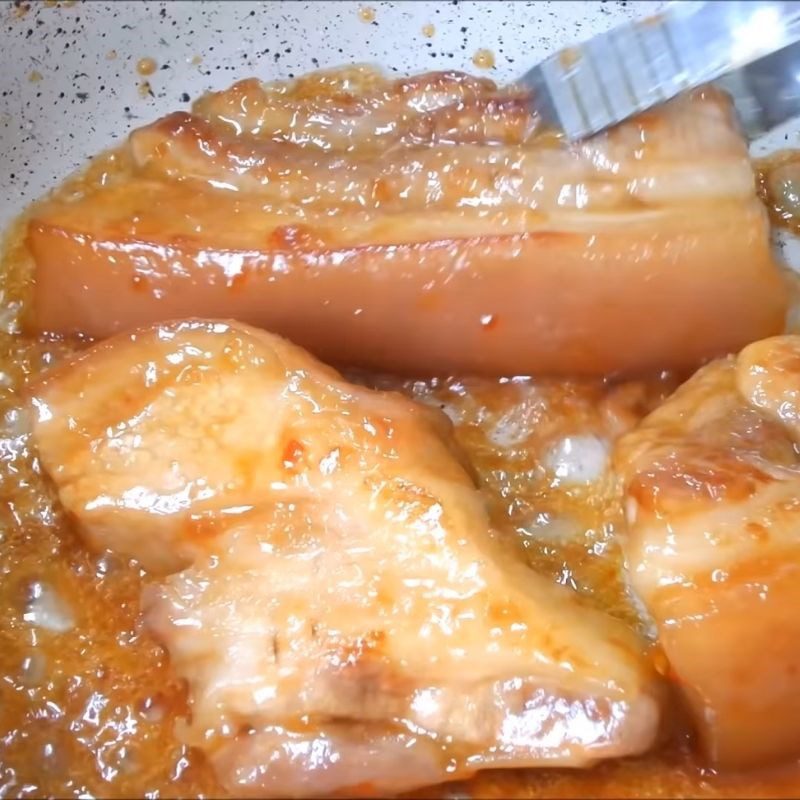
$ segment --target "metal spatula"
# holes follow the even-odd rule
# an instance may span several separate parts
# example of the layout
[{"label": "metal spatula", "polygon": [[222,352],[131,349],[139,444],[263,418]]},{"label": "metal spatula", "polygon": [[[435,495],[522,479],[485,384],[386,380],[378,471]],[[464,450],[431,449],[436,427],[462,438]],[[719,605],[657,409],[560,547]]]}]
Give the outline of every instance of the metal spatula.
[{"label": "metal spatula", "polygon": [[521,81],[533,90],[536,108],[546,122],[559,128],[571,139],[580,139],[601,131],[692,88],[716,81],[731,93],[746,133],[753,138],[800,113],[800,2],[770,2],[759,0],[700,2],[683,0],[669,4],[662,13],[639,21],[623,24],[582,44],[558,52],[528,72]]}]

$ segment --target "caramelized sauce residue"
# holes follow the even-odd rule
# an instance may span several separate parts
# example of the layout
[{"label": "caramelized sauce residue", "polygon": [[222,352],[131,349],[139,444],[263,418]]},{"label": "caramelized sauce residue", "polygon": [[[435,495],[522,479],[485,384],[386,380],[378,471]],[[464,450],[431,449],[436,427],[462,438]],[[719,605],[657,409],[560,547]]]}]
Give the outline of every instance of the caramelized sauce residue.
[{"label": "caramelized sauce residue", "polygon": [[[2,263],[3,296],[0,317],[0,625],[0,725],[2,744],[1,793],[10,795],[181,796],[223,796],[209,766],[199,754],[179,744],[173,732],[187,711],[185,689],[172,677],[165,653],[140,623],[139,596],[147,577],[134,565],[87,553],[61,509],[30,445],[28,413],[23,394],[28,381],[79,347],[79,343],[27,339],[19,330],[29,304],[31,261],[23,242],[24,217],[11,229]],[[620,384],[597,381],[518,379],[407,379],[353,372],[349,377],[374,386],[397,388],[420,401],[443,409],[455,423],[456,433],[485,487],[495,525],[518,545],[520,557],[539,572],[582,593],[588,601],[635,626],[642,625],[625,589],[618,538],[624,510],[611,482],[601,479],[589,485],[567,480],[552,469],[552,449],[566,437],[591,437],[608,445],[664,399],[679,383],[671,374]],[[609,762],[588,770],[486,771],[456,790],[479,797],[793,797],[800,793],[800,774],[795,764],[773,772],[725,777],[703,768],[692,754],[688,733],[679,731],[654,753],[640,758]],[[112,151],[95,159],[84,175],[68,180],[56,193],[64,198],[127,173],[126,156]],[[46,592],[51,614],[31,615],[31,598]],[[418,796],[452,796],[453,786],[418,792]],[[285,455],[290,466],[303,455],[291,441]]]}]

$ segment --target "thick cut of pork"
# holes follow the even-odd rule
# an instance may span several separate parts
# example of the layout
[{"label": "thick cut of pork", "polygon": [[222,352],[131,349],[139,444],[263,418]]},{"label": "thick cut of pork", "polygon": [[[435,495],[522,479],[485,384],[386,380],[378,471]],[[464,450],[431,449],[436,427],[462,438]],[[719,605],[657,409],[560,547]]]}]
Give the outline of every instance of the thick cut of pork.
[{"label": "thick cut of pork", "polygon": [[179,731],[184,740],[207,751],[223,784],[235,793],[274,797],[393,792],[467,775],[483,767],[579,766],[645,751],[655,739],[659,718],[659,689],[641,644],[625,626],[582,605],[572,591],[550,583],[516,560],[489,524],[483,498],[455,445],[446,418],[399,395],[359,388],[283,339],[237,323],[189,321],[146,328],[99,344],[34,386],[35,438],[44,464],[89,545],[135,558],[158,577],[143,596],[146,622],[165,645],[177,674],[188,681],[192,717]]},{"label": "thick cut of pork", "polygon": [[27,239],[37,267],[32,328],[40,331],[101,337],[146,323],[187,316],[230,317],[280,333],[330,362],[419,374],[601,374],[690,367],[782,330],[786,305],[784,286],[771,257],[767,216],[756,196],[754,174],[728,98],[711,88],[691,93],[580,144],[569,145],[538,125],[525,92],[455,73],[434,73],[393,81],[364,68],[309,76],[290,83],[264,84],[253,79],[199,99],[191,113],[177,113],[133,132],[122,156],[130,167],[78,193],[44,203],[31,217]]},{"label": "thick cut of pork", "polygon": [[632,582],[658,624],[660,642],[692,711],[705,750],[714,762],[733,769],[772,762],[800,755],[800,693],[796,690],[800,663],[800,541],[800,337],[786,336],[755,343],[738,354],[703,368],[618,445],[616,461],[626,487],[630,532],[628,556]]}]

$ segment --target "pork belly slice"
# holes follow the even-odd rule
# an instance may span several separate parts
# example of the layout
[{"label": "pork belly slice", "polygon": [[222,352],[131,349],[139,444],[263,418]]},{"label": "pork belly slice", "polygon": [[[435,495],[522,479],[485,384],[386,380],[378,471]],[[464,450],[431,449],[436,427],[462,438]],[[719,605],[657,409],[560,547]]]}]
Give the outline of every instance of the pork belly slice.
[{"label": "pork belly slice", "polygon": [[277,336],[236,323],[186,321],[145,328],[96,345],[34,386],[35,440],[44,465],[89,546],[136,559],[155,576],[142,598],[146,623],[165,645],[176,673],[188,681],[192,717],[178,731],[183,740],[206,751],[225,787],[237,793],[271,797],[394,792],[465,776],[484,767],[582,766],[647,750],[658,733],[661,694],[645,646],[622,624],[582,605],[574,592],[549,582],[518,561],[488,520],[483,498],[452,438],[447,418],[396,394],[377,392],[346,383],[339,374]]},{"label": "pork belly slice", "polygon": [[800,620],[796,612],[800,594],[800,337],[786,336],[761,341],[744,349],[738,357],[730,357],[703,368],[618,445],[616,460],[626,486],[630,535],[628,553],[631,581],[657,623],[660,641],[695,719],[703,747],[712,762],[734,770],[800,756],[800,693],[796,690],[800,662]]},{"label": "pork belly slice", "polygon": [[682,97],[653,120],[642,119],[638,132],[645,131],[650,152],[637,154],[632,131],[617,131],[613,137],[599,137],[585,144],[568,147],[545,141],[499,147],[495,142],[408,145],[389,151],[321,152],[311,148],[220,131],[219,126],[185,112],[176,112],[130,134],[130,155],[143,175],[156,179],[197,181],[209,187],[258,195],[262,202],[306,217],[310,213],[339,216],[361,212],[392,214],[446,210],[534,209],[568,228],[591,220],[589,213],[663,209],[680,202],[691,206],[710,201],[751,201],[754,190],[753,170],[738,134],[731,126],[723,99],[701,96]]},{"label": "pork belly slice", "polygon": [[[446,108],[461,114],[461,95],[488,92],[464,77],[420,76],[412,89],[388,89],[375,78],[335,85],[309,78],[303,88],[236,88],[198,103],[195,115],[177,114],[133,133],[128,146],[133,173],[76,197],[44,203],[29,221],[28,242],[37,267],[31,327],[36,331],[104,337],[139,324],[186,316],[232,317],[285,335],[328,361],[409,373],[584,374],[630,373],[655,368],[687,368],[782,330],[786,309],[785,288],[771,257],[767,217],[755,195],[753,171],[726,97],[709,90],[690,94],[580,145],[567,145],[545,134],[502,137],[480,131],[463,140],[398,138],[376,149],[370,132],[313,144],[285,127],[305,125],[300,109],[331,124],[310,138],[319,140],[338,116],[368,128],[384,117],[386,92],[419,116]],[[257,114],[259,123],[229,116],[228,101],[243,114]],[[274,109],[289,102],[288,122]],[[508,124],[516,130],[518,111],[508,112]],[[254,100],[268,93],[267,112]]]}]

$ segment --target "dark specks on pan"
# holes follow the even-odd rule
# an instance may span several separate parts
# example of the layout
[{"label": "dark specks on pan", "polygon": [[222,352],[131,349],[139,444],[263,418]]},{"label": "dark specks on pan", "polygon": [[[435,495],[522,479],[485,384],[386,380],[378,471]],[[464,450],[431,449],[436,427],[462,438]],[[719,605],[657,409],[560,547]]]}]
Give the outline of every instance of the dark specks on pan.
[{"label": "dark specks on pan", "polygon": [[[511,79],[550,50],[610,26],[624,18],[656,11],[662,2],[553,2],[394,2],[374,0],[299,2],[141,2],[137,0],[81,0],[73,5],[61,3],[25,2],[0,4],[0,73],[3,77],[0,95],[0,185],[12,185],[15,191],[0,209],[0,226],[4,226],[27,202],[42,194],[90,156],[123,137],[128,130],[171,111],[206,90],[226,87],[236,78],[254,75],[270,80],[352,62],[373,63],[400,74],[440,68],[483,72],[499,82]],[[147,78],[151,89],[140,96],[141,76],[135,72],[136,62],[148,56],[163,67]],[[472,63],[472,55],[482,47],[496,54],[495,69],[480,71]],[[359,18],[358,8],[374,8],[374,18],[367,24]],[[428,23],[436,26],[434,42],[418,33]],[[27,77],[36,69],[43,79],[32,83]]]}]

